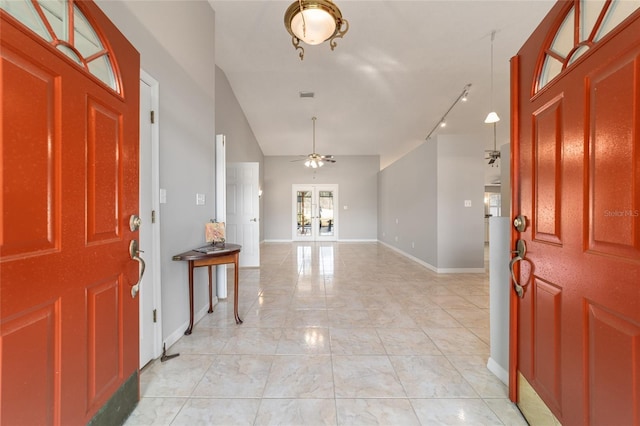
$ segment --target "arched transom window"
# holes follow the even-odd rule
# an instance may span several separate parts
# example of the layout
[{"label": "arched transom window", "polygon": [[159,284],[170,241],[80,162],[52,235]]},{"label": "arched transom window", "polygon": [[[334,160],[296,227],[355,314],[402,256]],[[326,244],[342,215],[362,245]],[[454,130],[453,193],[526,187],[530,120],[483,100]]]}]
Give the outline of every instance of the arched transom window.
[{"label": "arched transom window", "polygon": [[534,92],[537,92],[562,73],[573,63],[595,45],[606,35],[626,18],[640,8],[640,0],[574,0],[572,5],[548,46],[543,51],[544,58],[535,83]]},{"label": "arched transom window", "polygon": [[82,12],[74,0],[0,0],[0,7],[83,68],[87,72],[95,76],[116,92],[120,92],[117,76],[114,69],[112,56],[98,34],[94,29],[88,19]]}]

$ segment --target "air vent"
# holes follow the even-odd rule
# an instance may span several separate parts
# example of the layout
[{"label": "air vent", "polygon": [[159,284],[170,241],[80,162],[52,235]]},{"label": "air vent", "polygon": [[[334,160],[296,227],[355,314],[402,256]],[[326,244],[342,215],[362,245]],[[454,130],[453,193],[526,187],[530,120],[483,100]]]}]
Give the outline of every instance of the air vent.
[{"label": "air vent", "polygon": [[299,92],[300,99],[301,98],[314,98],[315,94],[314,92]]}]

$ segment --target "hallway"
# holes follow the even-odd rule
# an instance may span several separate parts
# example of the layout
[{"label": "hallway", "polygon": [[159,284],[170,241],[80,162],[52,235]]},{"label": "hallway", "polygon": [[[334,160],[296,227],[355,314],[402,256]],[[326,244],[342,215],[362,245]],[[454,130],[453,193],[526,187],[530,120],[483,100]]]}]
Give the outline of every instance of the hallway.
[{"label": "hallway", "polygon": [[526,425],[518,410],[507,398],[507,388],[486,367],[489,351],[489,293],[488,274],[437,274],[378,243],[263,243],[261,247],[261,268],[240,270],[240,315],[245,323],[237,326],[233,320],[232,293],[196,325],[192,335],[183,337],[166,352],[181,355],[164,363],[155,360],[141,373],[141,401],[126,425],[443,425]]}]

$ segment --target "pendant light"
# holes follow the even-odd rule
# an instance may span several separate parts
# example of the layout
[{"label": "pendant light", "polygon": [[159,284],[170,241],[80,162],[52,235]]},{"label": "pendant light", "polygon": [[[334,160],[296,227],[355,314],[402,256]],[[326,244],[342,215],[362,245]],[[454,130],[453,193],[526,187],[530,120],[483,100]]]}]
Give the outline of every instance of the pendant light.
[{"label": "pendant light", "polygon": [[498,122],[500,119],[498,115],[493,108],[494,108],[493,102],[494,94],[494,63],[493,65],[494,59],[494,40],[496,32],[494,29],[491,34],[491,112],[487,116],[484,122],[490,124]]}]

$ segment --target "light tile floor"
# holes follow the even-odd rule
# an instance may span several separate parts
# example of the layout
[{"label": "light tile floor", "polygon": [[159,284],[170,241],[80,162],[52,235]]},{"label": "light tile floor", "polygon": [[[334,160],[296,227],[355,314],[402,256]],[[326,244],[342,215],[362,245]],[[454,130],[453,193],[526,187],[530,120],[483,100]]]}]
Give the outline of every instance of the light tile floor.
[{"label": "light tile floor", "polygon": [[261,246],[261,268],[240,270],[240,313],[245,323],[237,326],[233,319],[232,294],[194,327],[193,335],[182,338],[167,351],[181,355],[164,363],[155,361],[141,373],[141,401],[125,425],[511,425],[527,425],[518,410],[507,398],[507,389],[486,367],[489,351],[489,287],[487,274],[437,274],[378,243],[266,243]]}]

